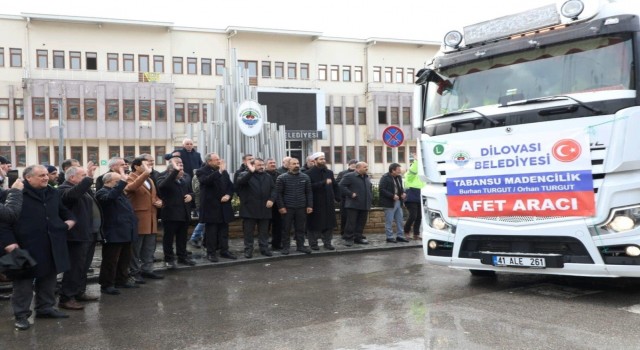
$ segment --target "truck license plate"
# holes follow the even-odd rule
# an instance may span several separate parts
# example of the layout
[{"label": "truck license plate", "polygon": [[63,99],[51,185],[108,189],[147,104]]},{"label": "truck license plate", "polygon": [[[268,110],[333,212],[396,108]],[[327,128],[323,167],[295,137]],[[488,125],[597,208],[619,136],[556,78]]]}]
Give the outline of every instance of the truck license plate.
[{"label": "truck license plate", "polygon": [[545,258],[531,257],[505,256],[493,256],[493,265],[496,266],[526,267],[533,268],[545,268],[546,266]]}]

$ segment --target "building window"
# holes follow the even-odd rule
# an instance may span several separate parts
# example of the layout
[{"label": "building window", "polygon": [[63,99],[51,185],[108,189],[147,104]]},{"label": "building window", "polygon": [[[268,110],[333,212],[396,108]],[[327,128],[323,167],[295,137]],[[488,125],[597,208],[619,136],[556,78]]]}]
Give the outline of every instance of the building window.
[{"label": "building window", "polygon": [[163,73],[164,71],[164,56],[159,55],[155,55],[153,56],[154,62],[154,72],[159,73]]},{"label": "building window", "polygon": [[48,68],[48,51],[46,50],[37,50],[37,68],[44,68],[44,69]]},{"label": "building window", "polygon": [[147,154],[151,155],[151,146],[149,145],[140,145],[138,155]]},{"label": "building window", "polygon": [[403,125],[411,125],[411,108],[409,107],[403,107],[402,111],[402,115]]},{"label": "building window", "polygon": [[134,159],[136,155],[135,148],[135,146],[123,146],[123,158],[132,159]]},{"label": "building window", "polygon": [[383,69],[379,66],[374,66],[373,69],[373,81],[376,82],[381,82],[381,69]]},{"label": "building window", "polygon": [[201,74],[204,75],[212,75],[212,60],[209,58],[202,58],[201,61]]},{"label": "building window", "polygon": [[80,164],[84,164],[83,157],[83,150],[82,146],[71,146],[70,149],[70,153],[71,151],[70,157],[73,159],[77,159]]},{"label": "building window", "polygon": [[333,158],[331,153],[330,146],[322,146],[321,149],[321,153],[322,151],[325,155],[326,163],[329,164],[333,164],[332,162],[332,158]]},{"label": "building window", "polygon": [[22,49],[18,48],[10,48],[10,66],[13,67],[22,67]]},{"label": "building window", "polygon": [[[148,55],[138,55],[138,72],[149,72],[149,63],[150,63]],[[133,54],[131,58],[133,62]]]},{"label": "building window", "polygon": [[416,146],[410,146],[409,149],[409,154],[410,158],[414,158],[414,157],[416,154]]},{"label": "building window", "polygon": [[300,66],[300,79],[303,80],[309,80],[309,64],[307,63],[301,63]]},{"label": "building window", "polygon": [[70,50],[69,55],[70,68],[76,70],[80,70],[81,68],[81,52],[77,51],[71,51]]},{"label": "building window", "polygon": [[358,160],[362,162],[368,162],[367,157],[367,146],[359,146],[359,153]]},{"label": "building window", "polygon": [[64,51],[53,50],[53,68],[64,69]]},{"label": "building window", "polygon": [[14,164],[13,163],[11,156],[11,146],[0,146],[0,155],[2,155],[9,160],[10,164]]},{"label": "building window", "polygon": [[173,74],[183,74],[183,58],[181,57],[173,57]]},{"label": "building window", "polygon": [[374,162],[377,163],[383,163],[383,151],[382,146],[375,146],[374,149]]},{"label": "building window", "polygon": [[392,83],[393,81],[393,71],[392,67],[385,67],[385,83]]},{"label": "building window", "polygon": [[354,69],[354,81],[357,82],[362,82],[363,80],[363,67],[361,66],[355,66]]},{"label": "building window", "polygon": [[342,81],[346,82],[350,82],[351,80],[351,67],[349,66],[343,66],[342,71]]},{"label": "building window", "polygon": [[118,66],[119,68],[118,61],[118,54],[116,53],[108,53],[107,57],[108,67],[108,71],[118,71]]},{"label": "building window", "polygon": [[23,120],[24,118],[24,110],[23,99],[14,99],[14,118],[17,120]]},{"label": "building window", "polygon": [[166,105],[166,101],[164,100],[156,100],[155,103],[155,119],[158,121],[166,121],[167,115]]},{"label": "building window", "polygon": [[346,157],[345,159],[348,163],[348,160],[357,158],[355,156],[355,146],[346,146]]},{"label": "building window", "polygon": [[174,104],[175,114],[175,122],[184,122],[184,104],[182,103],[176,103]]},{"label": "building window", "polygon": [[49,105],[50,113],[49,118],[53,120],[55,120],[59,119],[59,114],[61,102],[61,99],[55,98],[50,98],[49,101]]},{"label": "building window", "polygon": [[107,100],[106,101],[106,108],[107,112],[106,119],[109,120],[119,120],[119,101],[115,99],[109,99]]},{"label": "building window", "polygon": [[263,78],[271,78],[271,62],[269,61],[262,61],[261,72],[262,79]]},{"label": "building window", "polygon": [[45,102],[44,98],[32,98],[32,109],[33,113],[32,118],[35,119],[44,119],[45,117]]},{"label": "building window", "polygon": [[287,75],[288,79],[296,79],[297,77],[297,65],[298,64],[289,62],[288,65],[287,71]]},{"label": "building window", "polygon": [[412,84],[414,83],[415,79],[415,70],[412,68],[407,68],[406,73],[406,78],[407,76],[406,82]]},{"label": "building window", "polygon": [[[60,155],[59,150],[60,149],[59,146],[54,146],[54,156],[52,164],[55,164],[57,160],[58,160]],[[62,159],[66,159],[67,158],[67,154],[66,150],[67,150],[66,146],[63,146],[62,151]]]},{"label": "building window", "polygon": [[358,124],[361,125],[366,125],[366,108],[358,108]]},{"label": "building window", "polygon": [[26,146],[17,146],[15,147],[16,151],[16,156],[17,160],[14,164],[14,166],[21,167],[25,167],[26,165]]},{"label": "building window", "polygon": [[399,108],[397,107],[391,107],[390,110],[391,120],[391,124],[395,125],[399,125]]},{"label": "building window", "polygon": [[197,58],[192,57],[188,57],[187,60],[187,74],[191,74],[192,75],[197,74]]},{"label": "building window", "polygon": [[331,110],[329,106],[326,106],[325,109],[325,124],[331,124],[331,117],[330,112]]},{"label": "building window", "polygon": [[90,161],[97,165],[99,165],[99,147],[95,146],[87,146],[87,159],[88,163]]},{"label": "building window", "polygon": [[280,79],[284,78],[284,62],[275,62],[275,78]]},{"label": "building window", "polygon": [[123,54],[123,71],[128,72],[133,72],[134,70],[134,55],[132,54]]},{"label": "building window", "polygon": [[400,147],[398,147],[398,163],[402,164],[406,164],[407,163],[406,156],[406,147],[402,146]]},{"label": "building window", "polygon": [[342,107],[334,107],[333,109],[334,117],[333,115],[334,124],[342,124]]},{"label": "building window", "polygon": [[246,73],[247,75],[248,73],[248,77],[253,78],[257,77],[258,62],[256,61],[249,61],[239,60],[238,63],[239,66],[244,68]]},{"label": "building window", "polygon": [[70,98],[66,100],[67,108],[67,119],[76,119],[74,120],[80,119],[80,99],[74,98]]},{"label": "building window", "polygon": [[84,102],[84,116],[85,120],[96,120],[97,118],[97,100],[95,99],[85,99]]},{"label": "building window", "polygon": [[355,123],[355,119],[354,108],[352,107],[346,107],[345,112],[345,121],[347,125],[354,125]]},{"label": "building window", "polygon": [[109,159],[110,159],[114,157],[121,157],[120,152],[120,147],[119,145],[113,146],[113,145],[108,147]]},{"label": "building window", "polygon": [[38,164],[50,164],[50,147],[48,146],[38,146]]},{"label": "building window", "polygon": [[386,151],[386,159],[387,163],[391,163],[393,160],[393,155],[392,148],[390,147],[385,147]]},{"label": "building window", "polygon": [[[9,119],[9,99],[0,99],[0,119]],[[3,154],[1,153],[0,153],[1,156]]]},{"label": "building window", "polygon": [[318,79],[324,81],[328,80],[327,79],[327,65],[319,65],[318,68]]},{"label": "building window", "polygon": [[225,67],[225,60],[223,59],[217,59],[215,60],[216,70],[216,75],[220,76],[224,75]]},{"label": "building window", "polygon": [[338,81],[339,79],[339,66],[337,65],[332,65],[331,68],[331,80],[334,81]]},{"label": "building window", "polygon": [[128,99],[124,99],[126,100],[123,100],[123,116],[124,120],[134,120],[135,118],[135,100]]},{"label": "building window", "polygon": [[334,149],[334,163],[331,164],[338,164],[343,163],[343,147],[341,146],[335,146]]},{"label": "building window", "polygon": [[395,69],[396,75],[396,83],[403,83],[404,81],[404,73],[403,68],[397,68]]},{"label": "building window", "polygon": [[386,107],[378,107],[378,123],[381,124],[387,124],[387,111]]},{"label": "building window", "polygon": [[2,47],[0,47],[0,67],[4,67],[5,66],[4,53],[4,48]]},{"label": "building window", "polygon": [[139,120],[142,120],[147,121],[151,120],[151,101],[149,100],[140,100],[138,101],[139,105]]},{"label": "building window", "polygon": [[87,52],[85,55],[86,63],[85,65],[87,70],[97,70],[97,53],[93,52]]},{"label": "building window", "polygon": [[199,104],[195,103],[190,103],[187,105],[188,111],[188,122],[191,123],[195,123],[199,122]]},{"label": "building window", "polygon": [[158,165],[165,165],[165,161],[164,156],[166,154],[166,150],[165,146],[156,146],[154,147],[155,151],[155,164]]},{"label": "building window", "polygon": [[202,122],[205,123],[207,122],[208,118],[208,107],[206,103],[203,103],[202,106]]}]

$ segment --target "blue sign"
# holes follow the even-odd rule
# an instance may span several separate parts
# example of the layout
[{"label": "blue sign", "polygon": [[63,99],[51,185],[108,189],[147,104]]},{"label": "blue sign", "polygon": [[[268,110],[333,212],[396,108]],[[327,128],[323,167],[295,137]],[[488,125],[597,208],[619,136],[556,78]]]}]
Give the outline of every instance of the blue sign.
[{"label": "blue sign", "polygon": [[383,132],[383,141],[387,146],[395,148],[401,146],[404,140],[404,134],[402,130],[396,126],[390,126],[385,128]]}]

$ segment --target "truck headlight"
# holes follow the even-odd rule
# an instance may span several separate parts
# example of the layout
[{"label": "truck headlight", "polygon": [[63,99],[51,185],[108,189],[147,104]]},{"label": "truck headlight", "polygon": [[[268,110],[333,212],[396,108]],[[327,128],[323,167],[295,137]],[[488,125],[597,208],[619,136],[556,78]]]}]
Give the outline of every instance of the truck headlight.
[{"label": "truck headlight", "polygon": [[615,232],[623,232],[628,231],[634,229],[638,227],[640,223],[640,205],[634,205],[625,207],[612,209],[610,214],[607,220],[603,224],[598,226],[602,229]]},{"label": "truck headlight", "polygon": [[580,0],[567,0],[561,7],[561,14],[565,17],[576,20],[575,19],[581,14],[584,9],[584,3]]},{"label": "truck headlight", "polygon": [[449,231],[453,233],[452,226],[447,223],[443,218],[440,212],[427,208],[428,220],[428,222],[429,226],[437,230],[444,231]]}]

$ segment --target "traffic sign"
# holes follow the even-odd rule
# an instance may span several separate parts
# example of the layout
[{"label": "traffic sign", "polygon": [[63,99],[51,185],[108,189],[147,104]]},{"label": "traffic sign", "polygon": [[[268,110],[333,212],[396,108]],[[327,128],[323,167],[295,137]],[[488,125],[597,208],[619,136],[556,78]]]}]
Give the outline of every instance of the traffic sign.
[{"label": "traffic sign", "polygon": [[383,132],[383,141],[387,146],[392,147],[398,147],[402,145],[404,140],[404,133],[399,127],[395,126],[390,126],[385,128]]}]

